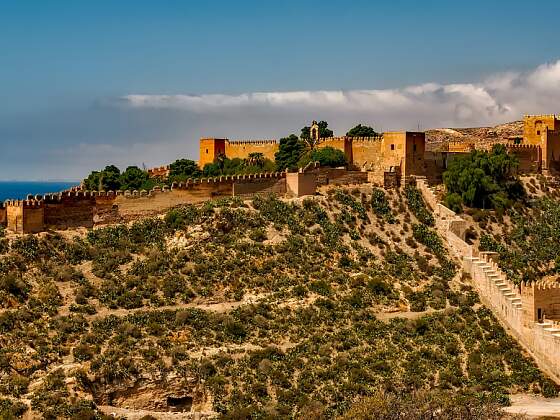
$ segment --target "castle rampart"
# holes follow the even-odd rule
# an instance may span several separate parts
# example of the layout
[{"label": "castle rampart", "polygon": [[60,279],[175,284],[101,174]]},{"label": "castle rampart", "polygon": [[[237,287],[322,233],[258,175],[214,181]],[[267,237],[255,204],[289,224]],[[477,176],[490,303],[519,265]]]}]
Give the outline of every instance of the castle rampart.
[{"label": "castle rampart", "polygon": [[[405,132],[388,132],[378,136],[368,137],[350,137],[346,136],[323,138],[317,139],[316,148],[332,147],[343,152],[350,168],[355,169],[376,172],[372,179],[383,181],[385,172],[394,173],[404,177],[414,174],[423,174],[425,170],[424,160],[425,144],[425,133]],[[279,148],[279,143],[275,140],[237,140],[202,138],[200,142],[200,152],[199,165],[202,169],[207,163],[215,162],[220,154],[230,159],[247,159],[251,153],[260,153],[267,159],[274,161],[275,155]]]},{"label": "castle rampart", "polygon": [[225,154],[228,158],[233,159],[237,158],[242,159],[247,159],[251,153],[262,153],[265,158],[274,161],[276,152],[278,151],[279,145],[275,140],[265,140],[247,141],[239,140],[237,141],[227,141],[225,144]]},{"label": "castle rampart", "polygon": [[[5,214],[5,221],[0,220],[9,230],[20,234],[41,232],[47,229],[63,229],[81,227],[91,228],[95,225],[117,222],[160,213],[178,205],[199,203],[217,198],[237,196],[247,198],[260,193],[272,193],[280,196],[289,195],[298,197],[303,195],[314,194],[317,185],[359,183],[367,181],[367,174],[343,169],[319,168],[315,164],[310,171],[301,171],[297,173],[275,172],[225,176],[197,179],[189,179],[185,182],[174,183],[169,187],[156,187],[149,191],[70,191],[42,196],[31,196],[26,200],[7,200],[0,208],[0,216]],[[286,180],[289,176],[291,183]]]},{"label": "castle rampart", "polygon": [[7,222],[6,205],[5,207],[4,203],[0,202],[0,226],[6,226]]},{"label": "castle rampart", "polygon": [[541,168],[542,157],[541,152],[542,150],[540,146],[529,144],[518,144],[514,142],[509,142],[505,144],[508,153],[515,155],[518,159],[519,165],[517,169],[518,173],[538,173]]},{"label": "castle rampart", "polygon": [[560,288],[556,282],[542,281],[529,284],[525,283],[518,286],[511,282],[494,261],[495,253],[487,252],[479,252],[461,238],[462,224],[447,223],[451,220],[462,219],[449,209],[439,203],[434,193],[428,186],[424,179],[418,178],[416,183],[425,200],[434,211],[436,226],[462,264],[463,269],[469,273],[482,301],[509,331],[533,357],[540,367],[560,383],[560,324],[555,320],[560,314]]}]

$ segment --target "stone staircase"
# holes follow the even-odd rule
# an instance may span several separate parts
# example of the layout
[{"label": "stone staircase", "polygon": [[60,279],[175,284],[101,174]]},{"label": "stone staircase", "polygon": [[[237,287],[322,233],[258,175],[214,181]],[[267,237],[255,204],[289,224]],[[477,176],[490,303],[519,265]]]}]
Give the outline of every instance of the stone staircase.
[{"label": "stone staircase", "polygon": [[560,337],[560,326],[557,324],[550,321],[545,321],[540,323],[536,323],[536,325],[544,331],[556,337]]},{"label": "stone staircase", "polygon": [[[480,252],[474,247],[466,243],[464,239],[464,230],[467,224],[462,218],[438,202],[434,188],[430,187],[425,177],[416,177],[417,187],[421,192],[425,201],[432,210],[436,221],[436,228],[446,242],[448,246],[461,262],[463,270],[469,273],[482,301],[518,341],[533,357],[541,369],[548,373],[556,382],[560,384],[560,323],[546,320],[542,322],[534,322],[532,317],[523,311],[533,311],[523,306],[526,285],[518,286],[508,280],[506,275],[498,266],[494,260],[497,254],[490,252]],[[532,296],[529,291],[528,299]]]},{"label": "stone staircase", "polygon": [[517,330],[522,328],[522,318],[523,310],[521,297],[519,287],[508,280],[506,276],[492,259],[493,253],[481,252],[479,257],[464,257],[464,269],[470,274],[480,293],[484,296],[494,313],[511,328]]}]

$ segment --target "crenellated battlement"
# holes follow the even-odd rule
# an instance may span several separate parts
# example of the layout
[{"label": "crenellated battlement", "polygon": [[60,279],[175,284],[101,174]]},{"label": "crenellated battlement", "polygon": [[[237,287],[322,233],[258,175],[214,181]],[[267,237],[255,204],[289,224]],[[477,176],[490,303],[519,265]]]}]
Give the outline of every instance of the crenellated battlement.
[{"label": "crenellated battlement", "polygon": [[551,118],[560,119],[560,114],[524,114],[524,118]]},{"label": "crenellated battlement", "polygon": [[255,145],[273,145],[278,144],[278,141],[274,139],[257,139],[255,140],[227,140],[227,142],[231,145],[250,145],[254,144]]},{"label": "crenellated battlement", "polygon": [[505,142],[507,143],[503,143],[507,148],[509,150],[516,150],[514,149],[523,150],[533,150],[537,151],[541,149],[540,145],[528,144],[509,142]]},{"label": "crenellated battlement", "polygon": [[353,143],[366,142],[378,142],[383,140],[383,134],[371,137],[358,137],[340,136],[321,138],[319,139],[318,144],[333,142],[341,142],[348,141]]},{"label": "crenellated battlement", "polygon": [[560,283],[556,281],[547,279],[545,280],[540,280],[532,282],[522,282],[522,289],[525,288],[531,288],[534,290],[543,290],[560,289]]},{"label": "crenellated battlement", "polygon": [[32,198],[34,199],[16,200],[6,200],[4,203],[7,209],[10,208],[32,209],[36,209],[44,207],[44,202],[42,199],[38,199]]},{"label": "crenellated battlement", "polygon": [[474,150],[475,150],[475,145],[473,142],[456,140],[455,141],[451,141],[446,144],[443,148],[444,151],[447,151],[453,153],[469,153]]}]

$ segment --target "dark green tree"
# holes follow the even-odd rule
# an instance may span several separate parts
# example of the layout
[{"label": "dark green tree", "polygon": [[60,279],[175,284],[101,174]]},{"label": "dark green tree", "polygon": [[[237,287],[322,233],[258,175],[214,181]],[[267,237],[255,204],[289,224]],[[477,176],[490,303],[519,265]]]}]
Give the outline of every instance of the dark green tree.
[{"label": "dark green tree", "polygon": [[469,207],[488,208],[504,208],[511,204],[512,200],[517,200],[523,197],[524,191],[521,183],[515,175],[515,170],[518,166],[518,161],[515,156],[507,153],[505,146],[496,144],[490,152],[476,150],[467,155],[457,158],[450,162],[448,168],[442,176],[447,189],[447,202],[457,209],[461,207],[461,202]]},{"label": "dark green tree", "polygon": [[263,167],[266,159],[265,158],[263,153],[257,152],[251,152],[253,153],[249,153],[248,157],[246,160],[246,165],[250,166],[254,166]]},{"label": "dark green tree", "polygon": [[185,180],[189,178],[196,178],[201,176],[202,172],[194,161],[189,159],[180,159],[173,162],[170,166],[170,181],[178,181]]},{"label": "dark green tree", "polygon": [[323,148],[318,148],[304,154],[300,159],[298,163],[298,167],[305,167],[309,162],[318,161],[322,167],[338,167],[345,166],[347,163],[346,157],[342,151],[331,147],[325,147]]},{"label": "dark green tree", "polygon": [[144,185],[149,178],[147,172],[141,169],[136,166],[129,166],[120,176],[119,180],[120,182],[120,189],[125,190],[140,190]]},{"label": "dark green tree", "polygon": [[87,190],[92,190],[115,191],[120,189],[120,171],[117,167],[113,165],[108,165],[104,170],[100,171],[94,171],[84,180],[84,184]]},{"label": "dark green tree", "polygon": [[296,135],[292,134],[290,136],[280,139],[279,148],[275,155],[276,170],[281,171],[287,169],[296,169],[298,162],[307,147],[305,145]]},{"label": "dark green tree", "polygon": [[346,135],[349,137],[373,137],[378,135],[378,134],[372,127],[359,124],[354,127],[348,131]]}]

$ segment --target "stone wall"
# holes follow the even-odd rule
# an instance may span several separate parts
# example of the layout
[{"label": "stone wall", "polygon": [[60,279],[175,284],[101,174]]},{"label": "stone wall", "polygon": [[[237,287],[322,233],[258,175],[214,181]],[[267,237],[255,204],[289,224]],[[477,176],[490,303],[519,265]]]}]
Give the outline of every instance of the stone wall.
[{"label": "stone wall", "polygon": [[523,302],[524,317],[527,321],[532,322],[542,321],[544,319],[560,319],[560,284],[556,282],[546,281],[529,283],[522,283],[520,288]]},{"label": "stone wall", "polygon": [[[556,382],[560,384],[560,324],[546,319],[547,310],[552,317],[560,310],[560,291],[557,284],[542,282],[518,286],[509,281],[494,260],[496,256],[495,253],[479,252],[463,240],[460,236],[466,226],[455,213],[438,203],[435,195],[424,179],[417,179],[417,185],[425,200],[434,211],[437,229],[447,242],[451,250],[461,262],[463,270],[469,273],[482,301],[506,328],[534,358],[539,367],[552,377]],[[538,318],[538,308],[541,308],[542,322]]]},{"label": "stone wall", "polygon": [[469,153],[475,149],[475,144],[471,142],[467,141],[463,142],[464,141],[449,141],[445,147],[446,151],[453,153]]},{"label": "stone wall", "polygon": [[4,228],[7,224],[7,215],[6,206],[3,204],[5,203],[0,203],[0,226],[4,226]]},{"label": "stone wall", "polygon": [[286,185],[287,193],[291,196],[295,197],[299,197],[307,195],[314,195],[317,187],[317,174],[312,172],[304,172],[302,171],[297,173],[286,173]]},{"label": "stone wall", "polygon": [[93,227],[94,223],[94,210],[96,206],[96,199],[91,193],[77,192],[66,192],[58,194],[50,195],[45,196],[43,200],[45,209],[44,214],[44,223],[46,228],[56,228],[61,229],[79,227]]},{"label": "stone wall", "polygon": [[359,184],[368,182],[368,173],[360,171],[351,171],[341,168],[319,168],[312,171],[316,177],[316,182],[317,186],[328,185],[342,185]]},{"label": "stone wall", "polygon": [[[379,179],[383,184],[384,172],[397,172],[405,177],[412,175],[424,175],[426,167],[424,162],[425,146],[425,134],[420,132],[387,132],[380,136],[368,137],[350,137],[344,136],[319,139],[316,148],[332,147],[344,153],[350,168],[355,169],[376,172]],[[264,157],[273,161],[280,145],[274,140],[231,141],[227,139],[203,138],[200,141],[200,155],[198,164],[202,168],[205,164],[214,162],[219,154],[223,154],[230,159],[238,158],[245,159],[252,153],[262,153]]]},{"label": "stone wall", "polygon": [[382,136],[376,137],[356,137],[352,138],[352,164],[359,169],[364,168],[369,169],[381,164]]},{"label": "stone wall", "polygon": [[42,231],[48,228],[61,229],[80,227],[90,228],[97,224],[113,223],[161,213],[173,207],[184,204],[194,204],[222,197],[241,196],[245,198],[258,193],[273,193],[279,195],[285,195],[287,191],[285,172],[232,176],[227,176],[205,179],[191,179],[184,183],[175,184],[170,188],[161,189],[157,187],[150,191],[128,191],[106,192],[72,191],[49,195],[44,197],[38,196],[32,199],[23,201],[8,201],[2,205],[0,215],[5,215],[5,224],[9,230],[19,233],[33,233]]},{"label": "stone wall", "polygon": [[36,233],[44,230],[44,203],[33,200],[9,200],[5,202],[6,210],[6,228],[17,233]]},{"label": "stone wall", "polygon": [[280,173],[278,177],[263,178],[241,179],[236,180],[233,184],[233,196],[248,197],[259,193],[263,194],[272,193],[279,195],[284,195],[287,191],[285,173]]},{"label": "stone wall", "polygon": [[242,159],[246,159],[250,153],[262,153],[266,159],[274,161],[275,159],[275,153],[278,151],[279,145],[276,140],[264,140],[242,141],[235,140],[237,141],[226,141],[225,148],[225,155],[230,159],[238,158]]},{"label": "stone wall", "polygon": [[[553,131],[549,130],[543,134],[542,143],[543,143],[542,158],[542,170],[548,175],[560,175],[560,129]],[[560,125],[560,122],[556,125]]]},{"label": "stone wall", "polygon": [[542,135],[548,130],[555,131],[560,129],[560,117],[552,114],[546,115],[525,115],[523,122],[523,141],[529,144],[536,145],[541,145]]},{"label": "stone wall", "polygon": [[199,145],[199,159],[198,164],[201,169],[208,163],[213,163],[219,154],[226,154],[226,145],[227,139],[209,138],[201,138]]},{"label": "stone wall", "polygon": [[16,201],[9,201],[5,203],[6,207],[6,212],[7,228],[12,231],[18,233],[23,233],[23,206],[20,202]]},{"label": "stone wall", "polygon": [[528,144],[521,144],[507,143],[506,148],[509,153],[517,157],[519,164],[517,171],[524,174],[531,173],[537,173],[540,171],[541,159],[541,148],[542,147]]}]

